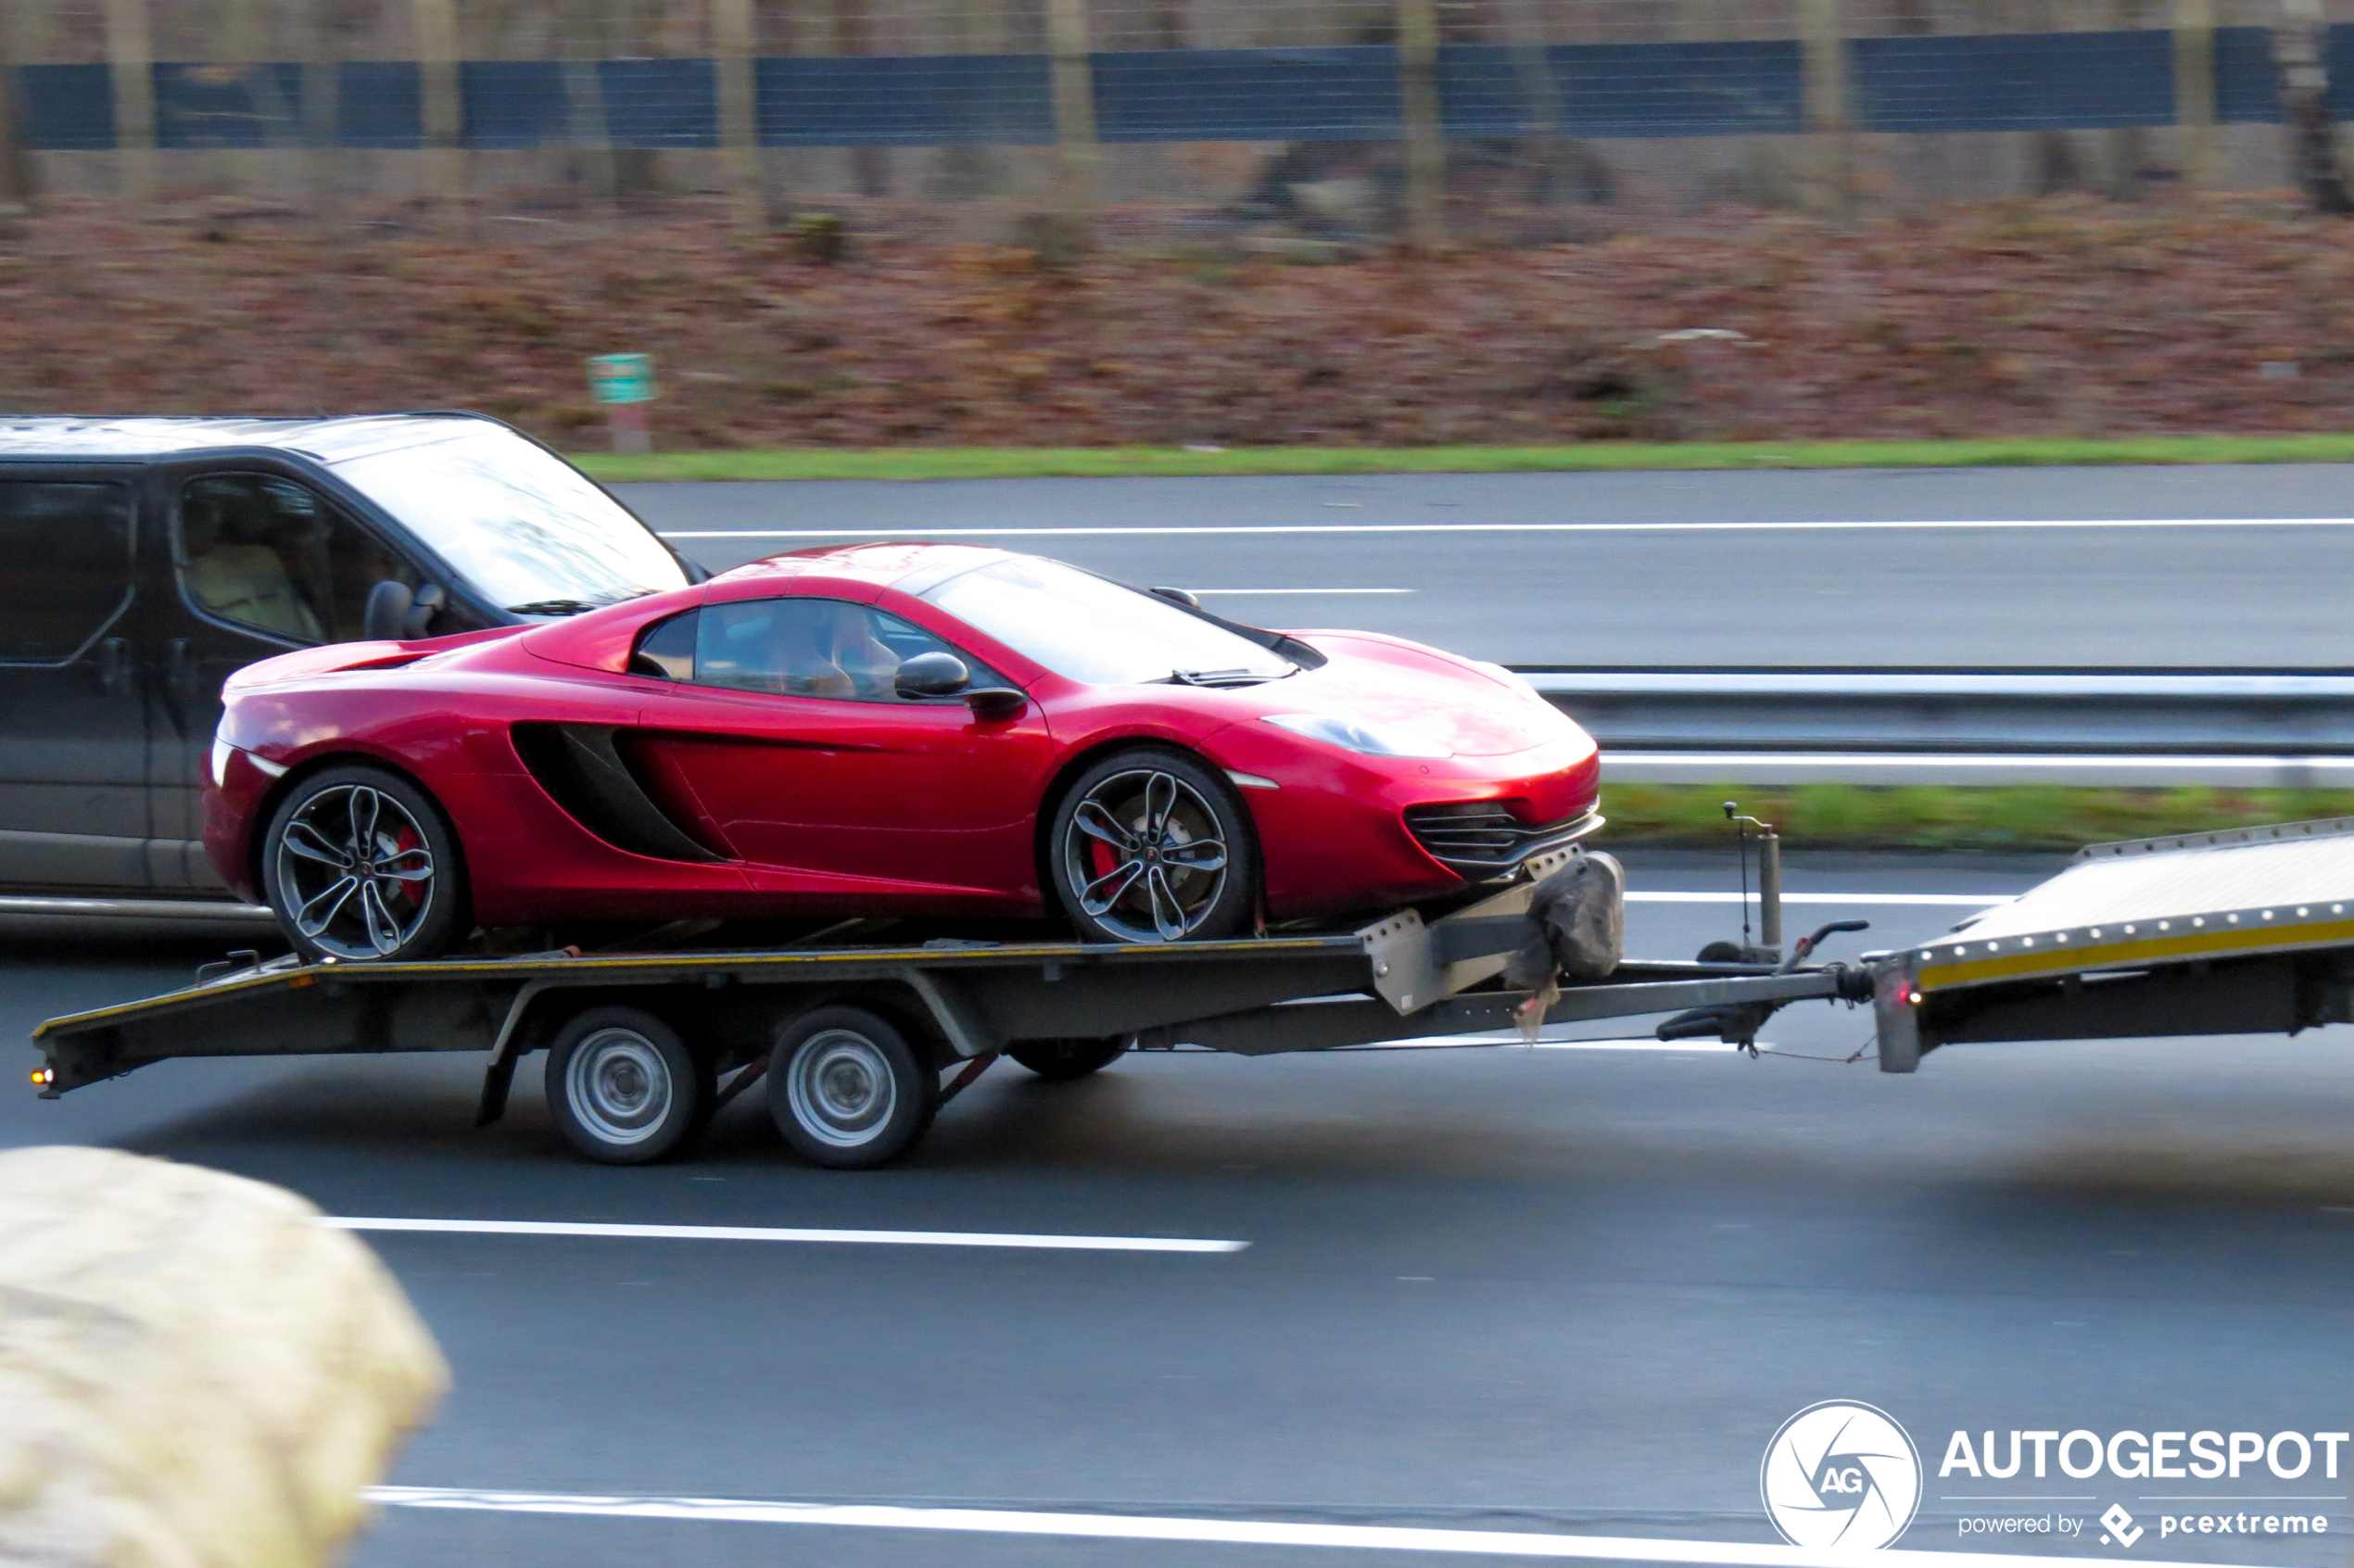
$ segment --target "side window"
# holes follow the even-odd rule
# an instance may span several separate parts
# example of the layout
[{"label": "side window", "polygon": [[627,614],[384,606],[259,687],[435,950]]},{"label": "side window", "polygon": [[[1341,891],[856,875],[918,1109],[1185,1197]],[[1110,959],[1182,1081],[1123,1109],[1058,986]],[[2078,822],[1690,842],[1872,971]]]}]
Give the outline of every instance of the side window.
[{"label": "side window", "polygon": [[132,504],[128,487],[117,484],[0,480],[0,662],[57,664],[70,658],[120,610],[131,595]]},{"label": "side window", "polygon": [[222,474],[199,477],[184,486],[177,511],[180,579],[192,602],[218,616],[299,644],[354,640],[363,636],[365,601],[375,583],[390,578],[416,588],[415,570],[321,496],[295,482],[263,474]]},{"label": "side window", "polygon": [[695,656],[699,611],[690,611],[657,623],[641,635],[629,664],[630,673],[679,681],[692,681],[695,677]]},{"label": "side window", "polygon": [[707,686],[781,694],[866,701],[896,702],[895,675],[901,662],[922,652],[947,651],[966,660],[976,686],[1005,684],[995,674],[929,633],[893,616],[851,602],[810,598],[781,598],[705,606],[699,613],[690,675],[681,677]]}]

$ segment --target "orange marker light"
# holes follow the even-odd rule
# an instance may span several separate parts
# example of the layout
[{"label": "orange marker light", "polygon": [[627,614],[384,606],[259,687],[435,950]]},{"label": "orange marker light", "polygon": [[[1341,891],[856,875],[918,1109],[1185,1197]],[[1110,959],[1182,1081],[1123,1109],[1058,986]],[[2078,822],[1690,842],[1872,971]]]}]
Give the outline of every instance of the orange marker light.
[{"label": "orange marker light", "polygon": [[50,1069],[45,1067],[31,1071],[31,1081],[36,1086],[44,1086],[53,1081],[55,1072]]}]

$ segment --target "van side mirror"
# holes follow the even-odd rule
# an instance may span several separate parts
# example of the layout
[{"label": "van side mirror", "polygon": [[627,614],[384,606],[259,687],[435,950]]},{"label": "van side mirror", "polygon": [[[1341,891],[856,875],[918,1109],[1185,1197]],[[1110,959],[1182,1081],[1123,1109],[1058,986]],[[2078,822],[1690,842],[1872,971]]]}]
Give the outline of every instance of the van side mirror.
[{"label": "van side mirror", "polygon": [[1150,593],[1183,606],[1189,609],[1197,610],[1201,608],[1198,597],[1192,591],[1177,587],[1159,586],[1149,588]]},{"label": "van side mirror", "polygon": [[895,671],[894,685],[898,696],[906,700],[955,696],[964,691],[970,682],[970,671],[962,660],[943,651],[918,654],[902,662]]}]

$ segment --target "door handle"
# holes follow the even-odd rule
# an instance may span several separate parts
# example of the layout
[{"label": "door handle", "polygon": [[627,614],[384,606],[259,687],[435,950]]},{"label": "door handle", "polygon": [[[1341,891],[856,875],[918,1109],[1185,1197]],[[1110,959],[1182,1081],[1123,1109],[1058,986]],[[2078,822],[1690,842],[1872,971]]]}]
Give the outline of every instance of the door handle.
[{"label": "door handle", "polygon": [[167,649],[166,679],[169,689],[174,697],[184,701],[192,699],[196,693],[196,668],[187,639],[172,639]]},{"label": "door handle", "polygon": [[128,694],[131,689],[131,670],[127,639],[113,636],[102,641],[97,650],[97,669],[103,696],[115,697]]}]

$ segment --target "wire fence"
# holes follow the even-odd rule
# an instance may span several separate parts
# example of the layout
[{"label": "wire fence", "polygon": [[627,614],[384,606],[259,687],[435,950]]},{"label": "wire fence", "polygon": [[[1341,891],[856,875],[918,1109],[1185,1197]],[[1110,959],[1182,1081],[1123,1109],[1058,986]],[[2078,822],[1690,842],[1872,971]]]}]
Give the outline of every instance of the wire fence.
[{"label": "wire fence", "polygon": [[1604,204],[1677,209],[1719,201],[1847,210],[2089,186],[2122,196],[2166,184],[2233,190],[2335,180],[2335,120],[2354,112],[2354,21],[2334,25],[2323,0],[0,0],[0,202],[25,203],[45,191],[147,203],[190,193],[234,193],[323,208],[375,198],[423,199],[449,208],[717,195],[748,227],[829,194],[948,202],[998,199],[1058,212],[1161,203],[1316,232],[1444,231],[1489,208]]}]

